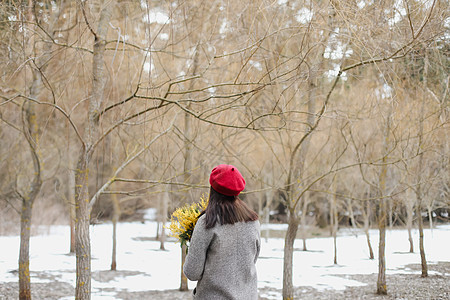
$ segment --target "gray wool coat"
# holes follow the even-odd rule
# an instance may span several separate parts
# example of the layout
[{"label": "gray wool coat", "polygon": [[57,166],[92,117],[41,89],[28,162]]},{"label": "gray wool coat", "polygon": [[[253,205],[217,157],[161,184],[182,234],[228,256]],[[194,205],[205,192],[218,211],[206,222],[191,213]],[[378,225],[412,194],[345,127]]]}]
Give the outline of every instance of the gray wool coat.
[{"label": "gray wool coat", "polygon": [[257,284],[257,274],[255,264],[259,255],[260,249],[260,221],[244,222],[223,225],[217,224],[213,228],[205,229],[205,217],[203,214],[199,219],[194,229],[185,263],[183,269],[184,273],[189,280],[194,281],[198,281],[195,289],[193,299],[218,300],[249,300],[258,299]]}]

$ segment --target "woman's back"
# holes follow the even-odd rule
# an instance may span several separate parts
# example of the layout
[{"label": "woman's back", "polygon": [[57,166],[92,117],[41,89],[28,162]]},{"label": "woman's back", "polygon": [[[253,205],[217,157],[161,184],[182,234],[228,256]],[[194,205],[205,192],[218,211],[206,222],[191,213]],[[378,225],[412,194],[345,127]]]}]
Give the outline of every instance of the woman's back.
[{"label": "woman's back", "polygon": [[212,228],[206,229],[205,224],[205,216],[202,216],[197,223],[193,233],[191,246],[184,267],[184,273],[191,280],[198,280],[194,298],[199,299],[258,299],[257,290],[257,277],[255,264],[259,254],[260,248],[260,226],[259,221],[239,222],[233,224],[217,225]]}]

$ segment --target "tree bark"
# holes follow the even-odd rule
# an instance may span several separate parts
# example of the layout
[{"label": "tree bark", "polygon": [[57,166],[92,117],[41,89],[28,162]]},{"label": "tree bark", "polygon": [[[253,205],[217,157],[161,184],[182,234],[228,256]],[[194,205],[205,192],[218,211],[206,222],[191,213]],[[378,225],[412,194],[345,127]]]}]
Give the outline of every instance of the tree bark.
[{"label": "tree bark", "polygon": [[267,190],[265,194],[266,196],[266,203],[264,209],[264,223],[266,224],[266,228],[264,231],[264,238],[267,243],[268,241],[268,240],[270,236],[270,230],[268,224],[269,226],[270,220],[270,208],[272,201],[273,197],[272,194],[273,194],[272,190]]},{"label": "tree bark", "polygon": [[386,274],[385,248],[386,221],[387,213],[386,208],[386,204],[383,198],[380,202],[380,209],[379,207],[380,212],[378,224],[379,228],[379,267],[377,285],[377,294],[383,295],[387,295]]},{"label": "tree bark", "polygon": [[20,247],[19,258],[19,300],[31,299],[31,290],[29,264],[29,249],[31,233],[31,228],[32,208],[35,200],[42,186],[41,167],[38,151],[39,143],[37,119],[33,103],[28,102],[24,104],[23,111],[25,116],[23,122],[23,127],[26,139],[29,145],[31,155],[33,163],[33,167],[34,173],[33,180],[26,194],[21,196],[22,198],[21,225]]},{"label": "tree bark", "polygon": [[76,216],[75,207],[75,198],[74,194],[75,184],[75,180],[74,175],[72,171],[70,171],[69,174],[69,188],[68,186],[69,193],[68,202],[69,200],[69,205],[70,227],[70,248],[69,252],[71,253],[75,253],[76,249],[75,248],[76,239],[75,234],[75,220]]},{"label": "tree bark", "polygon": [[334,261],[333,259],[334,264],[337,264],[337,240],[338,220],[337,207],[337,203],[336,188],[337,190],[336,182],[336,178],[334,178],[333,181],[333,192],[334,194],[331,199],[330,212],[330,216],[332,235],[333,239],[334,253]]},{"label": "tree bark", "polygon": [[366,201],[366,209],[365,207],[366,212],[364,218],[364,230],[369,251],[369,259],[374,259],[374,255],[370,240],[370,236],[369,232],[370,226],[369,227],[370,221],[370,216],[371,206],[369,201]]},{"label": "tree bark", "polygon": [[[423,164],[423,155],[421,152],[419,155],[419,164],[417,176],[417,181],[418,183],[416,189],[416,197],[417,201],[416,206],[416,211],[418,220],[419,238],[419,248],[421,260],[421,268],[422,270],[421,277],[428,277],[428,272],[427,263],[425,254],[424,243],[423,221],[422,214],[422,204],[423,198],[422,200],[421,179],[422,181],[421,175]],[[419,146],[421,149],[423,130],[423,124],[421,119],[421,122],[419,132]],[[424,108],[422,104],[422,109]]]},{"label": "tree bark", "polygon": [[350,220],[352,228],[355,230],[356,235],[357,237],[357,227],[356,220],[354,214],[353,205],[352,207],[351,199],[348,199],[347,201],[347,205],[350,215]]},{"label": "tree bark", "polygon": [[76,287],[75,300],[90,300],[91,284],[91,251],[89,226],[90,222],[90,211],[88,185],[89,171],[87,165],[89,161],[87,154],[82,148],[77,166],[75,177],[75,192],[76,202],[75,206],[76,214],[75,222],[76,254]]},{"label": "tree bark", "polygon": [[426,258],[425,254],[424,243],[423,221],[422,219],[421,212],[422,212],[421,205],[421,200],[419,200],[419,202],[417,206],[418,224],[419,230],[419,246],[421,261],[421,277],[428,277],[428,270]]},{"label": "tree bark", "polygon": [[406,223],[408,234],[408,239],[410,246],[409,252],[412,253],[414,252],[414,248],[412,235],[413,215],[413,201],[407,199],[407,201],[409,201],[406,205],[406,210],[407,216]]},{"label": "tree bark", "polygon": [[366,234],[366,238],[369,250],[369,259],[374,259],[374,255],[370,240],[370,236],[368,232],[368,230],[364,233]]},{"label": "tree bark", "polygon": [[[30,102],[26,102],[23,107],[24,118],[23,123],[23,127],[26,139],[29,145],[31,155],[33,163],[34,177],[29,189],[26,194],[22,196],[21,227],[20,249],[19,258],[19,300],[31,299],[30,271],[29,270],[29,248],[31,232],[31,221],[33,204],[39,192],[42,185],[41,170],[41,166],[38,151],[39,143],[37,117],[35,111],[35,104]],[[34,90],[35,84],[38,82],[36,78],[32,86],[31,95],[35,95],[38,93]]]},{"label": "tree bark", "polygon": [[414,248],[412,235],[411,228],[408,227],[408,239],[410,246],[409,252],[412,253],[414,253]]},{"label": "tree bark", "polygon": [[387,206],[388,210],[388,214],[389,230],[391,230],[392,232],[393,226],[393,207],[391,199],[386,199]]},{"label": "tree bark", "polygon": [[294,299],[293,278],[293,260],[294,244],[296,237],[298,229],[299,224],[299,220],[294,211],[290,211],[288,222],[288,228],[286,233],[284,251],[284,256],[283,279],[283,293],[282,291],[283,300],[290,300]]},{"label": "tree bark", "polygon": [[[162,202],[163,200],[162,206],[161,217],[162,223],[161,221],[162,226],[161,227],[160,246],[160,250],[165,250],[165,242],[166,238],[165,227],[166,220],[168,213],[168,204],[170,195],[168,190],[167,190],[163,196]],[[166,188],[169,189],[171,187],[168,184]]]},{"label": "tree bark", "polygon": [[160,239],[161,225],[161,219],[162,201],[160,197],[157,202],[156,219],[156,240],[158,240]]},{"label": "tree bark", "polygon": [[114,271],[117,269],[117,223],[119,222],[121,213],[120,204],[116,194],[112,194],[111,197],[113,204],[113,212],[112,223],[113,227],[112,244],[112,255],[111,266],[111,270]]},{"label": "tree bark", "polygon": [[[70,228],[70,238],[69,253],[75,253],[76,250],[75,245],[76,241],[75,230],[75,221],[76,217],[75,202],[75,172],[71,171],[75,168],[71,151],[67,151],[67,163],[68,167],[67,178],[67,197],[69,213],[70,223],[69,222]],[[68,140],[70,141],[70,137]]]},{"label": "tree bark", "polygon": [[29,269],[29,254],[30,232],[31,227],[32,205],[32,200],[25,195],[22,200],[21,225],[20,251],[19,256],[19,300],[26,300],[31,299],[30,270]]},{"label": "tree bark", "polygon": [[379,196],[380,194],[379,207],[378,223],[379,231],[379,268],[377,284],[377,294],[385,295],[387,294],[386,275],[385,247],[386,235],[387,211],[386,189],[387,171],[387,158],[390,140],[390,136],[392,112],[392,104],[388,103],[389,106],[386,118],[383,146],[383,153],[382,164],[379,176]]},{"label": "tree bark", "polygon": [[181,282],[179,290],[182,291],[187,291],[188,289],[188,285],[187,278],[184,273],[183,271],[183,267],[186,260],[187,251],[187,247],[184,243],[181,247]]},{"label": "tree bark", "polygon": [[306,195],[304,198],[303,196],[303,201],[301,217],[300,224],[301,222],[301,233],[303,245],[302,251],[307,251],[307,222],[306,222],[309,200],[305,197],[307,197]]}]

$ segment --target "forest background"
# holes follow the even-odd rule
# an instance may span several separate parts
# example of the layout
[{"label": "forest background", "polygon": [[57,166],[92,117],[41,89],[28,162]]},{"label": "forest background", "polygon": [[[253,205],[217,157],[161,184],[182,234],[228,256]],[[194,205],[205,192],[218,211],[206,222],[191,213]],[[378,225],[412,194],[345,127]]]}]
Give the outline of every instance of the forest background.
[{"label": "forest background", "polygon": [[[17,1],[9,0],[0,3],[0,219],[0,234],[21,233],[21,291],[29,290],[28,247],[31,224],[72,223],[73,249],[77,254],[77,299],[87,299],[90,287],[90,257],[89,224],[100,219],[133,217],[140,208],[157,207],[162,218],[167,218],[175,207],[198,200],[208,191],[208,178],[211,168],[220,163],[234,164],[243,174],[248,184],[242,196],[268,223],[270,216],[289,225],[285,239],[283,297],[288,300],[292,294],[292,262],[293,242],[300,227],[306,248],[307,226],[329,227],[334,236],[339,225],[345,223],[368,228],[374,224],[380,229],[380,240],[386,226],[423,226],[422,214],[429,223],[448,220],[449,174],[449,3],[443,0],[331,1],[120,1]],[[380,277],[378,291],[383,294],[385,278]]]}]

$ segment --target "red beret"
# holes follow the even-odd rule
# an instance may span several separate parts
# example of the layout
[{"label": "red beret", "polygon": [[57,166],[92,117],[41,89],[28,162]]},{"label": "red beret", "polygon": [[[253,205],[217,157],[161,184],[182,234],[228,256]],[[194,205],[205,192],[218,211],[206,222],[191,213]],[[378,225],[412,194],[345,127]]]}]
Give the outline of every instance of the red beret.
[{"label": "red beret", "polygon": [[222,164],[215,167],[212,171],[209,180],[210,184],[214,190],[222,194],[229,196],[237,196],[245,187],[245,181],[243,177],[236,167],[230,165]]}]

